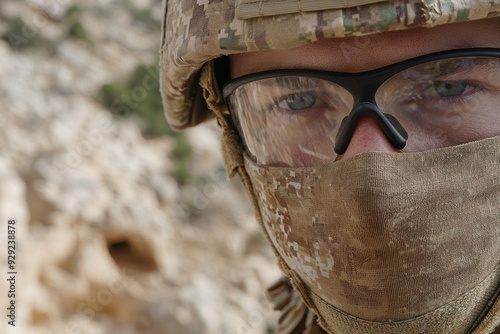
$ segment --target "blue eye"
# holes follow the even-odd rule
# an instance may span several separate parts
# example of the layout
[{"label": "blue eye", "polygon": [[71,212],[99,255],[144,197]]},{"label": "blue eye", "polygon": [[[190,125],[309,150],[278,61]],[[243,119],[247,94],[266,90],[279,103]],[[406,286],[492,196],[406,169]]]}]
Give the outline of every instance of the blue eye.
[{"label": "blue eye", "polygon": [[316,95],[309,93],[295,93],[286,96],[286,97],[279,101],[278,106],[281,108],[289,110],[301,110],[313,107],[316,103]]},{"label": "blue eye", "polygon": [[466,90],[468,86],[467,82],[461,81],[441,81],[435,82],[432,86],[433,90],[434,90],[436,95],[440,97],[454,97],[462,95]]}]

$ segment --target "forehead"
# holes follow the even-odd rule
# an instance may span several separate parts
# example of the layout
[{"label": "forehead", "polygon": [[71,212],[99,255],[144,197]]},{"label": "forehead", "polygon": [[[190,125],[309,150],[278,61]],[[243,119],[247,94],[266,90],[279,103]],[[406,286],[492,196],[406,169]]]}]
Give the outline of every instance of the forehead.
[{"label": "forehead", "polygon": [[495,47],[500,48],[500,18],[445,25],[434,28],[418,28],[409,30],[390,32],[362,37],[352,37],[340,39],[330,39],[312,43],[293,49],[250,52],[231,56],[231,77],[236,77],[251,73],[276,69],[304,69],[325,70],[343,72],[359,72],[366,71],[425,54],[452,49],[482,47]]}]

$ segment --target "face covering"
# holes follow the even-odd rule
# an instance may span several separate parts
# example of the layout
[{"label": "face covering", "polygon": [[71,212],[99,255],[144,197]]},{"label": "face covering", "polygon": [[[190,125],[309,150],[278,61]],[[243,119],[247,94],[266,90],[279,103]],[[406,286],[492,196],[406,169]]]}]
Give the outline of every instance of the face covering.
[{"label": "face covering", "polygon": [[500,306],[497,298],[500,279],[500,136],[457,146],[416,153],[386,153],[368,152],[352,158],[317,167],[288,168],[259,166],[245,156],[244,163],[236,157],[237,145],[226,145],[225,154],[230,168],[243,163],[239,171],[255,205],[258,218],[286,274],[306,305],[317,315],[320,324],[327,332],[336,334],[421,333],[431,334],[490,333],[500,322]]}]

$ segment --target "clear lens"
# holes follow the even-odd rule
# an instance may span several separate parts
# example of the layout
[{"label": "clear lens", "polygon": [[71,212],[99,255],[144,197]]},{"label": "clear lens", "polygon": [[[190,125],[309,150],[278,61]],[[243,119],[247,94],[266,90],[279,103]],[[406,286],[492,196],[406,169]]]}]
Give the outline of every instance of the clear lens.
[{"label": "clear lens", "polygon": [[494,136],[500,134],[500,58],[491,58],[470,57],[448,59],[427,63],[405,70],[392,77],[380,86],[376,94],[376,102],[381,110],[396,117],[409,134],[406,151],[422,151],[442,147],[446,147]]},{"label": "clear lens", "polygon": [[[375,93],[375,101],[383,112],[393,115],[407,131],[409,136],[405,151],[420,151],[455,145],[500,134],[500,58],[488,57],[462,57],[429,62],[401,71],[384,82]],[[341,122],[353,109],[355,91],[351,92],[332,81],[304,76],[280,76],[252,81],[238,87],[229,97],[229,106],[249,152],[259,164],[277,166],[313,166],[333,162],[337,156],[334,151],[335,139]]]},{"label": "clear lens", "polygon": [[342,87],[328,81],[313,78],[301,77],[280,77],[254,81],[237,88],[230,98],[230,110],[235,113],[237,124],[243,137],[250,154],[254,156],[257,163],[278,166],[308,166],[324,164],[333,160],[336,156],[333,149],[335,144],[335,137],[342,119],[349,114],[353,105],[353,99],[350,93]]}]

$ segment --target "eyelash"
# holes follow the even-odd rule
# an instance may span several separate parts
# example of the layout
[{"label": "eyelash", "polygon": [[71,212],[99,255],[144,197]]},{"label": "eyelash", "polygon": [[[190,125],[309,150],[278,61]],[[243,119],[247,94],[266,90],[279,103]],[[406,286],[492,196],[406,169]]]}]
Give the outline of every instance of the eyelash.
[{"label": "eyelash", "polygon": [[435,107],[441,105],[448,108],[455,106],[463,106],[468,103],[472,102],[471,100],[477,97],[478,94],[482,94],[488,92],[485,86],[473,81],[463,81],[469,87],[473,87],[463,95],[447,97],[422,97],[423,92],[432,87],[432,85],[428,85],[422,88],[418,94],[417,94],[406,102],[422,103],[425,101]]}]

